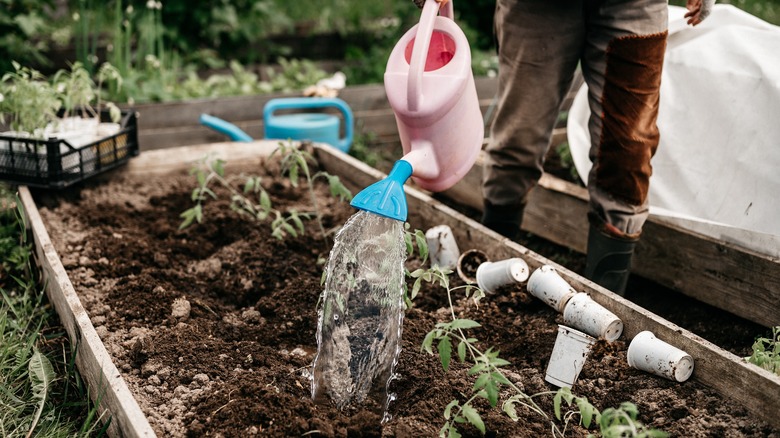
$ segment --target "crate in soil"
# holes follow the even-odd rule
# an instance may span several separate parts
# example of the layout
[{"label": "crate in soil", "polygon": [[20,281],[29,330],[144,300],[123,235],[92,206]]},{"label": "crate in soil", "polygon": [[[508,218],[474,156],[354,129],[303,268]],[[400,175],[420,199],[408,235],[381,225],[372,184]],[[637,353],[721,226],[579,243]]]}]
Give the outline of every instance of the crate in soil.
[{"label": "crate in soil", "polygon": [[[9,135],[0,134],[0,180],[37,187],[58,189],[66,187],[126,163],[130,158],[139,154],[136,111],[124,109],[119,123],[120,127],[116,133],[81,146],[74,146],[67,140],[57,138],[41,139],[25,138]],[[101,112],[101,122],[109,121],[108,110]]]}]

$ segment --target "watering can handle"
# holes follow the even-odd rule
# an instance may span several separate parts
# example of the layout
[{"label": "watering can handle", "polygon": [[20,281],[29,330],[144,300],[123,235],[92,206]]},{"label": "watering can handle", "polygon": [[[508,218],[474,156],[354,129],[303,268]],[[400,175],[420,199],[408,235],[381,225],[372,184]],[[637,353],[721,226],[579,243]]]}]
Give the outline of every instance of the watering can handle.
[{"label": "watering can handle", "polygon": [[[422,92],[421,87],[423,74],[436,17],[439,11],[439,5],[436,0],[426,0],[416,34],[412,52],[408,80],[407,97],[408,107],[410,111],[417,111],[422,100]],[[454,19],[452,0],[450,0],[441,7],[442,15],[450,19]]]},{"label": "watering can handle", "polygon": [[347,150],[352,143],[353,135],[353,126],[354,124],[352,111],[346,102],[338,98],[304,97],[302,98],[290,98],[272,99],[265,105],[263,113],[264,124],[268,121],[276,110],[285,109],[295,109],[335,107],[343,114],[345,127],[345,138],[339,139],[340,145],[342,150]]}]

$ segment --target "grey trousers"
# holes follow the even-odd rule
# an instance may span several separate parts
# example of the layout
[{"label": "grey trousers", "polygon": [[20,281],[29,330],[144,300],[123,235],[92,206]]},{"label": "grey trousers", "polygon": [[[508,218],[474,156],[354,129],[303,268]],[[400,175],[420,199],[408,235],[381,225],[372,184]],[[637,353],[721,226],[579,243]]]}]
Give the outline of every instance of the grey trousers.
[{"label": "grey trousers", "polygon": [[652,171],[650,160],[657,149],[659,137],[656,121],[667,26],[667,0],[497,0],[495,17],[499,56],[499,102],[491,128],[491,141],[487,148],[487,165],[483,183],[483,194],[487,202],[499,206],[524,203],[529,191],[535,186],[543,171],[543,162],[562,101],[568,91],[578,64],[589,88],[590,122],[592,171],[588,179],[590,202],[589,218],[592,224],[616,237],[637,238],[648,215],[647,192]]}]

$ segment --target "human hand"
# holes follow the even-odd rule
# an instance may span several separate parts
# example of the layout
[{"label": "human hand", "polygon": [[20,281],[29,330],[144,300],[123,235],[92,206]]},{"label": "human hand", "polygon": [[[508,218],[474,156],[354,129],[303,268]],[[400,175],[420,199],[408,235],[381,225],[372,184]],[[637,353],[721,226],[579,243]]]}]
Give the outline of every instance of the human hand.
[{"label": "human hand", "polygon": [[688,9],[684,17],[688,19],[687,24],[694,26],[696,26],[709,16],[712,10],[715,0],[687,0],[686,8]]}]

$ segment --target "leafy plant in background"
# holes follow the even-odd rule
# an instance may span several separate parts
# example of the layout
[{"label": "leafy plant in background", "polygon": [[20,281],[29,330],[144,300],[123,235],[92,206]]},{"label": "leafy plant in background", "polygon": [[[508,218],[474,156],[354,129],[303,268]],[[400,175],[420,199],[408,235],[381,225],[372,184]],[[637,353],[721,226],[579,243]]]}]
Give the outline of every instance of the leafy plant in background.
[{"label": "leafy plant in background", "polygon": [[0,73],[8,72],[14,70],[12,60],[27,65],[34,64],[48,67],[50,63],[46,56],[46,52],[51,46],[45,37],[52,34],[52,28],[47,11],[51,10],[54,4],[54,0],[0,0]]},{"label": "leafy plant in background", "polygon": [[[57,125],[65,118],[72,116],[79,110],[84,110],[83,117],[97,117],[102,106],[108,107],[111,120],[117,123],[122,113],[113,102],[105,102],[100,99],[100,86],[95,84],[87,70],[78,62],[74,63],[69,70],[58,70],[50,81],[39,72],[14,62],[15,71],[4,75],[0,81],[0,123],[8,123],[11,129],[21,136],[29,135],[33,138],[41,138],[44,134],[47,125]],[[121,78],[112,66],[105,64],[101,67],[98,75],[102,84],[105,76],[121,83]],[[59,112],[62,108],[63,113],[61,118]]]},{"label": "leafy plant in background", "polygon": [[776,374],[780,375],[780,326],[776,326],[772,328],[772,334],[771,338],[761,337],[757,338],[752,347],[752,354],[746,360],[767,370]]},{"label": "leafy plant in background", "polygon": [[40,72],[13,62],[14,72],[5,73],[0,81],[0,123],[8,122],[12,130],[29,133],[33,138],[40,137],[46,125],[57,119],[57,112],[62,104],[55,89]]}]

